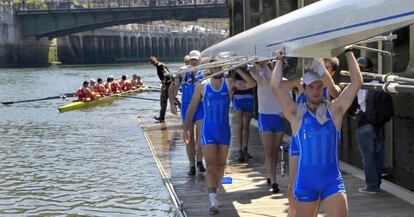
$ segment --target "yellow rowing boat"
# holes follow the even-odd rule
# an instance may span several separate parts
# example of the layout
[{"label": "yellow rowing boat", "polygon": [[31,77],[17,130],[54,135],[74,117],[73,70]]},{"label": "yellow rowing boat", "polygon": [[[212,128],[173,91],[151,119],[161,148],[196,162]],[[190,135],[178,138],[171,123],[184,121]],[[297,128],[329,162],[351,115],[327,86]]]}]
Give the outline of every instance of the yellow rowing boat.
[{"label": "yellow rowing boat", "polygon": [[123,96],[126,96],[134,94],[151,90],[151,87],[145,86],[143,86],[143,87],[125,92],[108,96],[103,97],[92,101],[72,101],[71,103],[58,107],[59,112],[65,112],[79,109],[98,105],[103,103],[112,101],[114,99],[119,98]]}]

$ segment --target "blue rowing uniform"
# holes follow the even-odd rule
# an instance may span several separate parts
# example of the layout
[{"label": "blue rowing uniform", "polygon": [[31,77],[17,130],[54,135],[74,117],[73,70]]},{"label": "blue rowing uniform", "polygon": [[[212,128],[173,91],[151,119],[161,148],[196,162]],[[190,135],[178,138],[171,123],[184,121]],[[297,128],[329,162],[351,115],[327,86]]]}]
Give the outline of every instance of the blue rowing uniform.
[{"label": "blue rowing uniform", "polygon": [[227,83],[223,78],[222,83],[220,90],[214,90],[210,83],[210,79],[205,82],[205,90],[203,98],[204,116],[203,120],[202,135],[202,145],[210,144],[225,145],[230,145],[230,139],[231,135],[229,121],[229,113],[230,95]]},{"label": "blue rowing uniform", "polygon": [[[299,150],[296,143],[294,139],[291,139],[291,142],[289,152],[289,156],[298,156],[299,154]],[[296,104],[299,105],[306,104],[307,100],[305,95],[303,91],[296,99]],[[323,89],[323,96],[322,96],[324,100],[327,100],[328,98],[328,90],[325,86]]]},{"label": "blue rowing uniform", "polygon": [[338,164],[337,153],[338,146],[340,139],[340,133],[336,128],[333,121],[332,116],[326,104],[322,104],[322,106],[326,106],[326,121],[324,124],[320,124],[312,113],[308,110],[303,116],[302,122],[298,131],[294,136],[299,148],[300,152],[297,175],[295,181],[295,185],[294,190],[295,200],[302,202],[311,202],[319,199],[323,200],[333,194],[340,192],[345,192],[345,188],[339,168]]},{"label": "blue rowing uniform", "polygon": [[[194,91],[195,87],[195,83],[203,78],[202,71],[198,71],[196,76],[194,76],[192,72],[186,72],[182,81],[181,84],[182,95],[181,100],[182,104],[181,107],[181,117],[183,121],[184,122],[187,110],[192,98]],[[193,120],[193,123],[203,118],[204,112],[202,104],[202,102],[200,102],[197,107]]]}]

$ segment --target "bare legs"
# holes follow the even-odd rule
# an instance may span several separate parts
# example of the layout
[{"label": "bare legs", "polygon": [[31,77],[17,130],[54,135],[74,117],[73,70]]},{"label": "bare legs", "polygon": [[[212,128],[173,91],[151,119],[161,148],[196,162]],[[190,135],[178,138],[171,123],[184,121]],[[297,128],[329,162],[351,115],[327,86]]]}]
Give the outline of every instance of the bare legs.
[{"label": "bare legs", "polygon": [[239,155],[240,153],[239,161],[244,163],[244,159],[252,157],[247,153],[249,137],[250,123],[252,117],[252,113],[250,112],[246,112],[238,111],[236,112],[235,113],[235,124],[236,138],[239,138],[236,140],[237,146],[240,147]]},{"label": "bare legs", "polygon": [[210,144],[206,145],[203,145],[203,155],[206,161],[207,165],[207,185],[209,189],[213,188],[217,189],[219,186],[221,182],[224,172],[227,157],[229,148],[229,145],[223,145]]},{"label": "bare legs", "polygon": [[194,125],[191,125],[193,126],[189,129],[190,133],[190,140],[186,145],[187,158],[188,158],[190,168],[195,166],[195,151],[194,134]]},{"label": "bare legs", "polygon": [[[347,217],[348,215],[348,210],[347,197],[345,193],[336,193],[326,198],[322,201],[322,204],[325,210],[328,217]],[[296,207],[296,216],[299,217],[317,216],[318,208],[319,210],[320,201],[308,202],[301,202],[295,201]]]},{"label": "bare legs", "polygon": [[264,147],[265,160],[265,164],[269,179],[271,180],[271,184],[276,183],[276,166],[279,148],[283,138],[283,132],[278,133],[268,132],[264,132],[260,134],[262,135],[261,136]]},{"label": "bare legs", "polygon": [[[201,146],[201,134],[202,120],[198,120],[192,127],[190,130],[190,142],[186,144],[187,157],[188,157],[189,162],[190,170],[187,175],[195,175],[195,162],[197,159],[197,165],[202,173],[204,169],[202,165],[202,160],[203,156]],[[199,168],[202,167],[202,169]]]},{"label": "bare legs", "polygon": [[298,156],[290,156],[289,159],[289,180],[288,191],[288,195],[290,210],[290,216],[294,217],[296,216],[295,201],[293,193],[294,182],[296,177],[297,168]]},{"label": "bare legs", "polygon": [[202,161],[203,157],[201,142],[201,134],[202,124],[202,120],[199,120],[195,122],[196,127],[195,134],[196,156],[196,160],[198,161]]}]

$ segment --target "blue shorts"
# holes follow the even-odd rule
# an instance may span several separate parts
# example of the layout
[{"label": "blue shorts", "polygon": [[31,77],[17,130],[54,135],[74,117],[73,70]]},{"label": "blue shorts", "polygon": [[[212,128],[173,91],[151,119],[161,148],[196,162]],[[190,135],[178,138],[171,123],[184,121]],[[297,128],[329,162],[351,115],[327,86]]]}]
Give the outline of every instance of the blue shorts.
[{"label": "blue shorts", "polygon": [[[336,193],[345,192],[346,192],[344,183],[341,176],[338,177],[333,179],[330,183],[323,185],[311,185],[313,184],[307,185],[301,185],[301,183],[299,183],[295,184],[294,191],[294,196],[296,201],[303,202],[311,202],[316,201],[320,199],[323,200],[332,195]],[[315,180],[308,180],[313,182]]]},{"label": "blue shorts", "polygon": [[212,144],[225,145],[230,145],[230,141],[231,135],[230,126],[228,125],[226,126],[225,124],[218,127],[211,127],[207,126],[203,123],[202,131],[201,140],[202,145]]},{"label": "blue shorts", "polygon": [[267,132],[274,132],[276,133],[284,131],[284,120],[280,115],[272,114],[265,114],[259,113],[258,119],[259,131],[260,133]]},{"label": "blue shorts", "polygon": [[233,108],[234,112],[248,112],[252,113],[253,111],[253,95],[249,94],[245,94],[241,95],[237,94],[233,96]]},{"label": "blue shorts", "polygon": [[[198,105],[192,121],[194,123],[199,120],[203,119],[204,115],[204,109],[202,103],[201,101]],[[181,118],[184,123],[185,119],[186,114],[189,104],[182,104],[181,107]]]},{"label": "blue shorts", "polygon": [[289,150],[289,154],[290,158],[292,156],[299,156],[299,151],[296,140],[295,139],[293,135],[291,138],[290,148]]}]

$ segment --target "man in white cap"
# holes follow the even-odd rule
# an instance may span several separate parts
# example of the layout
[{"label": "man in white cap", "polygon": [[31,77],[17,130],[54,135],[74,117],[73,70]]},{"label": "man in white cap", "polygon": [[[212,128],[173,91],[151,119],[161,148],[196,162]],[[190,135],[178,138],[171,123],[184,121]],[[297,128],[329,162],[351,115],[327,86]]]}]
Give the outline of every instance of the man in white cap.
[{"label": "man in white cap", "polygon": [[[196,82],[203,78],[202,70],[198,70],[196,73],[194,70],[185,70],[182,74],[181,72],[177,78],[178,79],[174,79],[174,83],[170,89],[170,109],[172,114],[177,114],[177,107],[175,103],[174,103],[181,83],[182,96],[181,101],[181,117],[184,124],[187,110],[193,96],[195,86]],[[202,120],[204,116],[204,110],[202,104],[203,103],[199,103],[196,112],[192,121],[193,125],[192,124],[190,139],[188,143],[186,143],[186,149],[190,168],[187,174],[191,176],[196,175],[196,165],[200,173],[202,173],[206,171],[203,164],[202,159],[203,158],[201,146],[201,134]],[[201,54],[198,50],[193,50],[189,52],[188,59],[185,58],[184,61],[189,60],[190,64],[189,68],[198,66],[201,61]]]},{"label": "man in white cap", "polygon": [[305,67],[305,72],[303,81],[304,91],[306,98],[306,104],[297,104],[293,101],[288,93],[289,91],[282,85],[283,63],[284,50],[282,50],[279,57],[273,72],[271,83],[273,91],[278,101],[283,102],[281,105],[282,111],[285,117],[290,123],[293,135],[291,138],[295,140],[299,150],[298,170],[293,192],[295,198],[296,216],[313,216],[319,205],[318,201],[320,200],[328,216],[347,216],[348,212],[347,197],[345,191],[345,187],[338,166],[338,145],[340,141],[340,135],[343,117],[346,112],[351,105],[358,91],[362,85],[362,76],[355,58],[353,54],[350,50],[346,50],[345,54],[351,77],[351,82],[338,97],[338,98],[330,102],[323,99],[323,84],[321,74],[310,65],[312,67]]}]

